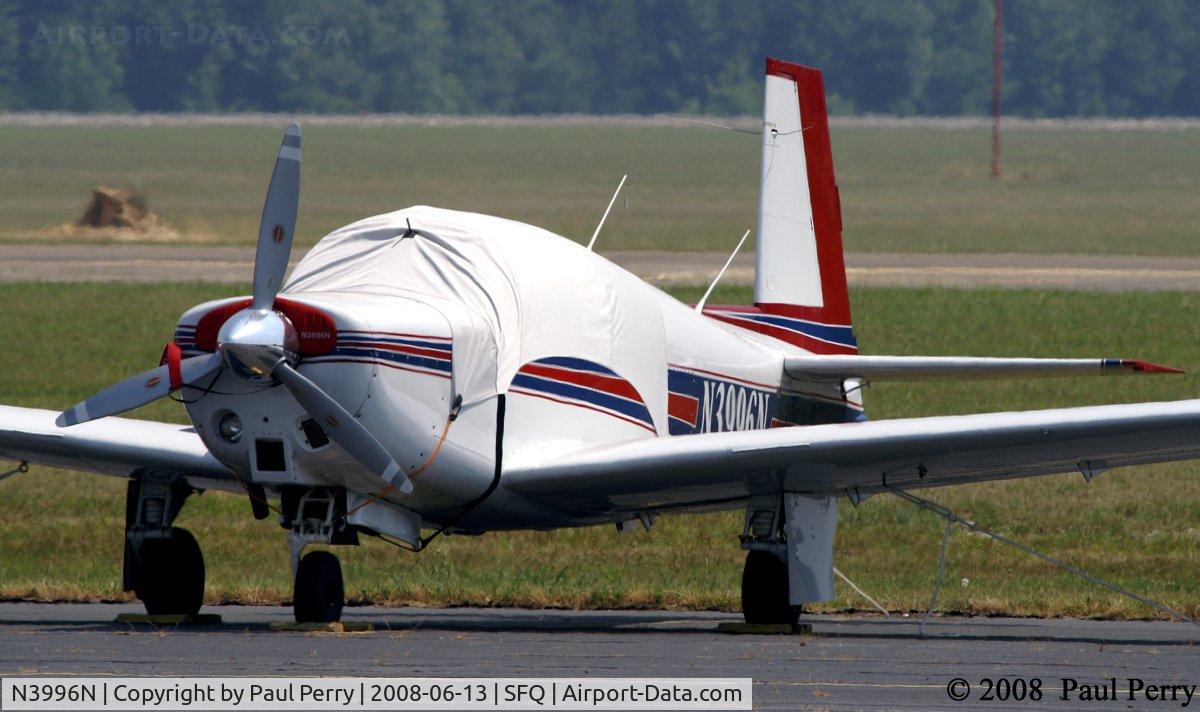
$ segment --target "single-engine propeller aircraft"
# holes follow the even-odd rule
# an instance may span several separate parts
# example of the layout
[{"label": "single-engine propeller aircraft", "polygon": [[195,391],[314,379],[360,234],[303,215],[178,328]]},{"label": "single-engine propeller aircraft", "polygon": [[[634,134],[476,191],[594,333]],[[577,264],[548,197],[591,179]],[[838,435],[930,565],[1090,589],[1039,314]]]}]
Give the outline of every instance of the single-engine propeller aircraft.
[{"label": "single-engine propeller aircraft", "polygon": [[[1200,400],[872,421],[865,419],[861,387],[874,381],[1168,373],[1177,371],[1138,360],[858,356],[843,266],[839,196],[833,169],[821,72],[813,68],[767,59],[754,305],[691,308],[571,240],[520,222],[438,208],[414,207],[361,220],[325,236],[284,280],[296,230],[302,134],[295,124],[287,129],[269,185],[258,238],[251,295],[203,303],[183,313],[158,365],[61,412],[0,406],[0,457],[127,477],[124,582],[152,613],[193,614],[201,607],[205,567],[196,539],[173,523],[191,493],[209,488],[247,494],[256,519],[276,513],[291,545],[296,620],[337,621],[345,597],[339,560],[326,549],[303,554],[308,544],[357,545],[360,535],[377,536],[419,551],[436,535],[613,524],[623,531],[650,526],[656,514],[744,508],[742,603],[747,622],[794,623],[803,604],[832,598],[837,498],[861,499],[880,492],[1080,471],[1086,476],[1113,467],[1200,457]],[[191,426],[110,417],[179,391]]]}]

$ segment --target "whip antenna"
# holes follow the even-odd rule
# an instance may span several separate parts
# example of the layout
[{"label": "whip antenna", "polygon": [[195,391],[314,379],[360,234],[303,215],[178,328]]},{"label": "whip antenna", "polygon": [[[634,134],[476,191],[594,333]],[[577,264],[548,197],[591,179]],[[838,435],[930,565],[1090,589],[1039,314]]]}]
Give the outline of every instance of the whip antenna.
[{"label": "whip antenna", "polygon": [[601,218],[587,246],[587,250],[591,251],[606,220],[621,190],[627,179],[628,175],[624,174],[619,184]]},{"label": "whip antenna", "polygon": [[702,312],[705,304],[713,291],[725,273],[732,263],[750,233],[749,228],[744,234],[731,254],[728,259],[695,307],[696,312]]}]

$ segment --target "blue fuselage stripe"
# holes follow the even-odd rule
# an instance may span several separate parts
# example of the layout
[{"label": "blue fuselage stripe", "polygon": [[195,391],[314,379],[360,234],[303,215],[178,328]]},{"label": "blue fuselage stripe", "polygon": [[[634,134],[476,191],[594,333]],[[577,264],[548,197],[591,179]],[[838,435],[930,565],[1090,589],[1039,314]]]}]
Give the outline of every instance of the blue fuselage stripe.
[{"label": "blue fuselage stripe", "polygon": [[857,343],[851,326],[829,325],[781,316],[767,314],[744,312],[720,312],[722,315],[737,319],[744,319],[799,332],[808,336],[850,347],[856,347]]},{"label": "blue fuselage stripe", "polygon": [[[620,397],[576,385],[524,373],[519,373],[511,384],[517,387],[580,401],[618,412],[648,424],[653,424],[647,406]],[[549,359],[542,359],[537,363],[545,363]]]}]

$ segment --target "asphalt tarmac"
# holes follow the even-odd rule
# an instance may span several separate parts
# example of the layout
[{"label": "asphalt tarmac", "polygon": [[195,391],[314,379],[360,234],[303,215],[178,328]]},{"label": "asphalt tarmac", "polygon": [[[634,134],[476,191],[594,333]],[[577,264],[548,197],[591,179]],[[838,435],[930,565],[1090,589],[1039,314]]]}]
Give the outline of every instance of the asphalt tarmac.
[{"label": "asphalt tarmac", "polygon": [[[289,608],[229,606],[205,608],[224,617],[223,625],[187,628],[113,623],[117,613],[141,613],[138,605],[0,603],[0,675],[190,676],[576,677],[753,677],[755,709],[1175,709],[1200,707],[1200,693],[1189,703],[1183,690],[1176,688],[1176,699],[1151,700],[1142,692],[1126,698],[1130,677],[1149,685],[1200,685],[1200,628],[1186,623],[973,618],[934,618],[921,637],[917,620],[901,618],[812,616],[813,635],[731,635],[716,632],[718,622],[740,620],[728,613],[633,611],[576,612],[503,609],[347,608],[342,620],[373,622],[375,632],[334,634],[271,631],[270,622],[292,620]],[[1115,677],[1119,700],[1098,702],[1080,699],[1080,690],[1090,684],[1105,684]],[[1031,689],[1037,678],[1042,700],[1013,700],[1011,691],[1018,677]],[[1010,699],[985,701],[986,681],[1007,678]],[[971,686],[965,701],[952,701],[946,688],[957,677]],[[1080,685],[1062,699],[1063,684],[1069,679]]]},{"label": "asphalt tarmac", "polygon": [[[1118,292],[1127,291],[1200,290],[1200,258],[1082,255],[851,253],[846,256],[847,276],[851,285],[894,287],[964,287],[1031,288]],[[0,281],[113,282],[204,281],[248,283],[252,274],[253,248],[162,245],[62,245],[0,244]],[[661,286],[708,285],[728,255],[712,252],[630,251],[601,253],[646,280]],[[754,254],[740,255],[723,278],[722,284],[753,284]]]}]

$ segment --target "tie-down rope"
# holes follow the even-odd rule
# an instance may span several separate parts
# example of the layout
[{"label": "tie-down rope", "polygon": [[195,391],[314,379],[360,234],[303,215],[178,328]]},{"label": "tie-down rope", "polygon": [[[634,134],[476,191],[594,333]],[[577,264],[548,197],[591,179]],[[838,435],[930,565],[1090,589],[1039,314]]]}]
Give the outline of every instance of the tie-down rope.
[{"label": "tie-down rope", "polygon": [[0,481],[2,481],[17,474],[28,472],[29,468],[28,461],[23,461],[16,467],[0,474]]},{"label": "tie-down rope", "polygon": [[1200,628],[1200,623],[1182,612],[1163,603],[1134,592],[1089,574],[1081,569],[1037,550],[1027,545],[991,531],[974,522],[961,517],[948,508],[900,489],[885,485],[884,487],[900,498],[946,519],[947,525],[944,532],[937,580],[930,606],[921,625],[922,636],[925,622],[932,613],[942,582],[946,552],[951,523],[959,523],[969,530],[1022,551],[1099,586],[1128,597],[1165,613],[1177,620],[1186,621]]},{"label": "tie-down rope", "polygon": [[927,610],[918,627],[918,633],[921,638],[925,636],[924,627],[930,619],[937,606],[937,602],[943,581],[946,555],[948,547],[950,533],[954,522],[951,519],[947,518],[943,533],[940,550],[938,565],[938,572],[936,581]]},{"label": "tie-down rope", "polygon": [[833,569],[833,573],[843,580],[847,584],[857,593],[862,597],[869,602],[886,617],[890,617],[890,612],[858,586],[835,566]]}]

